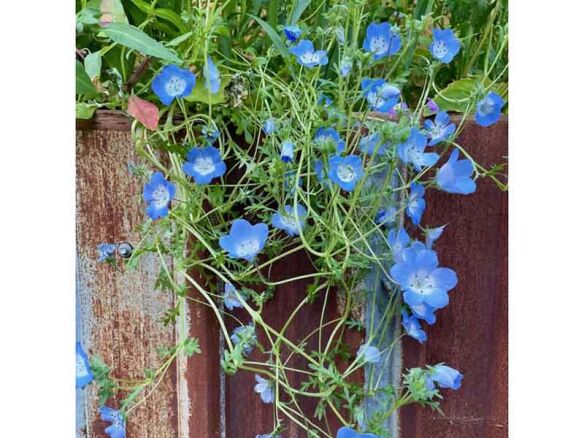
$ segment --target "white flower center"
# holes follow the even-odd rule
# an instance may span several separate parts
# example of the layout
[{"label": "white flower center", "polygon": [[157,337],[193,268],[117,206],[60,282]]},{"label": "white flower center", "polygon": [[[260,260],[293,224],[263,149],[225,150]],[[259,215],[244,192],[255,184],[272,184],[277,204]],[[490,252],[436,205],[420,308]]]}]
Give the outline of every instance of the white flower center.
[{"label": "white flower center", "polygon": [[422,156],[423,152],[419,149],[417,148],[412,144],[407,145],[406,156],[410,162],[414,163],[419,162],[422,158]]},{"label": "white flower center", "polygon": [[356,175],[355,171],[352,166],[342,164],[337,167],[337,172],[336,172],[339,179],[344,182],[350,182],[354,180]]},{"label": "white flower center", "polygon": [[315,53],[317,52],[304,52],[300,57],[301,60],[304,64],[317,63],[320,61],[320,57]]},{"label": "white flower center", "polygon": [[168,190],[165,186],[160,185],[152,192],[152,197],[154,201],[155,206],[158,208],[162,208],[166,206],[170,200],[170,198]]},{"label": "white flower center", "polygon": [[480,102],[478,109],[478,113],[479,112],[483,114],[488,114],[493,112],[495,107],[494,102],[493,100],[489,98],[485,98],[484,100]]},{"label": "white flower center", "polygon": [[185,80],[175,76],[172,76],[169,80],[164,87],[168,95],[172,96],[176,96],[181,95],[185,91],[186,87],[186,82]]},{"label": "white flower center", "polygon": [[441,41],[437,41],[439,42],[435,42],[433,46],[433,50],[432,50],[435,56],[440,59],[446,56],[448,52],[445,42]]},{"label": "white flower center", "polygon": [[246,239],[238,242],[237,252],[239,256],[243,257],[256,254],[260,248],[260,242],[256,239]]},{"label": "white flower center", "polygon": [[367,95],[367,99],[371,106],[377,109],[383,106],[384,105],[386,101],[380,94],[376,92],[370,91]]},{"label": "white flower center", "polygon": [[76,375],[79,376],[84,376],[88,375],[88,373],[84,362],[82,357],[78,354],[76,356]]},{"label": "white flower center", "polygon": [[201,175],[205,175],[209,174],[215,170],[215,165],[210,157],[200,157],[195,159],[193,166],[196,171]]},{"label": "white flower center", "polygon": [[298,227],[296,222],[294,218],[285,215],[281,215],[281,221],[283,226],[287,228],[296,232],[298,232]]},{"label": "white flower center", "polygon": [[430,136],[433,138],[437,138],[440,137],[444,134],[446,127],[443,125],[436,123],[432,128],[430,132]]},{"label": "white flower center", "polygon": [[434,287],[432,280],[428,274],[418,272],[412,275],[409,280],[409,288],[413,291],[420,294],[426,294],[432,291]]},{"label": "white flower center", "polygon": [[377,36],[379,37],[373,37],[370,42],[370,47],[372,52],[376,54],[381,54],[386,52],[389,48],[389,44],[386,38],[382,36]]}]

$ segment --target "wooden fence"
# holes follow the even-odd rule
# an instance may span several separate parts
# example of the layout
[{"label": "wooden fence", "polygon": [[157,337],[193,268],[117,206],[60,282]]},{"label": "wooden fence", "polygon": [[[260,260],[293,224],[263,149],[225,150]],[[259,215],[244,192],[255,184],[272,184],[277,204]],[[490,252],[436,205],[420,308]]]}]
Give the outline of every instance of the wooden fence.
[{"label": "wooden fence", "polygon": [[[423,346],[407,338],[403,343],[403,364],[406,368],[445,361],[465,374],[462,387],[458,392],[447,391],[442,406],[445,415],[416,407],[403,409],[399,418],[400,438],[499,438],[507,435],[507,195],[485,180],[479,182],[477,193],[471,196],[450,195],[432,191],[427,195],[428,207],[424,222],[433,226],[448,224],[447,230],[436,245],[442,265],[454,268],[459,275],[459,284],[451,294],[451,305],[438,313],[438,322],[427,329],[429,340]],[[144,218],[141,196],[142,188],[128,170],[128,164],[138,162],[130,137],[130,120],[120,113],[101,111],[90,121],[77,121],[77,336],[90,354],[98,354],[113,368],[115,377],[140,378],[143,369],[158,362],[156,347],[174,343],[176,328],[159,322],[165,310],[174,304],[173,296],[153,290],[158,263],[154,257],[146,257],[136,271],[122,272],[96,262],[96,245],[105,242],[137,242],[136,228]],[[189,303],[187,318],[190,334],[199,339],[204,354],[177,362],[148,400],[133,412],[127,431],[128,438],[251,438],[272,429],[272,407],[263,404],[253,392],[253,375],[247,372],[225,377],[220,371],[219,362],[222,342],[214,315],[204,306]],[[459,139],[485,167],[505,161],[507,146],[507,122],[503,121],[490,128],[481,128],[471,124]],[[104,425],[97,413],[98,404],[95,384],[77,392],[77,438],[105,438]],[[267,323],[282,323],[303,297],[307,283],[300,281],[282,285],[263,313]],[[293,339],[301,339],[317,327],[324,297],[297,317],[286,333]],[[307,272],[312,268],[305,255],[300,254],[277,264],[272,271],[276,277]],[[306,437],[299,425],[288,423],[284,438]],[[338,313],[338,303],[330,295],[326,303],[327,317],[334,318]],[[312,412],[314,406],[310,400],[302,400],[305,412]],[[354,347],[361,342],[354,334],[348,341]],[[339,426],[334,418],[329,418],[331,429]]]}]

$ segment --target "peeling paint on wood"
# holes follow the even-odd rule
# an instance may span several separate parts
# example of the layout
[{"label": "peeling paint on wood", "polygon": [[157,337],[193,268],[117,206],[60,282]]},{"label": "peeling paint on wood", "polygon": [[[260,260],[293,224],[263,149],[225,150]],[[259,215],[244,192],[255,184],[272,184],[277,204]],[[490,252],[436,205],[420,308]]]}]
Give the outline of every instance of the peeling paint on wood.
[{"label": "peeling paint on wood", "polygon": [[[161,365],[156,350],[160,346],[173,345],[175,333],[173,326],[165,327],[159,321],[166,309],[173,305],[173,297],[153,289],[158,267],[154,257],[145,257],[137,270],[119,272],[109,265],[97,263],[96,245],[105,242],[136,242],[139,237],[135,229],[145,219],[141,203],[141,185],[128,173],[127,162],[137,161],[128,131],[83,130],[77,132],[77,217],[76,222],[77,244],[77,279],[78,335],[86,350],[92,355],[99,355],[113,370],[112,375],[117,378],[143,378],[143,368],[154,368]],[[176,413],[176,374],[173,368],[150,398],[133,412],[127,428],[128,437],[153,438],[173,438],[177,436]],[[106,424],[99,419],[96,385],[90,385],[78,394],[79,410],[86,414],[78,416],[77,438],[107,437],[103,431]],[[116,407],[118,400],[110,402]]]}]

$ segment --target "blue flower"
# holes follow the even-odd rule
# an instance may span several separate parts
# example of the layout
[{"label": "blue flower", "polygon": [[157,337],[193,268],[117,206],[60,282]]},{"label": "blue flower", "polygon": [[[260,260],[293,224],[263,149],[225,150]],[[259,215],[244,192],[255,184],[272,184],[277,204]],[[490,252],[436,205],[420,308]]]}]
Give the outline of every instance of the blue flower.
[{"label": "blue flower", "polygon": [[236,219],[232,224],[229,234],[221,236],[219,240],[220,247],[227,251],[230,258],[240,258],[248,261],[253,262],[256,255],[263,249],[268,236],[268,226],[263,223],[252,225],[245,219]]},{"label": "blue flower", "polygon": [[374,133],[366,136],[361,139],[359,143],[359,147],[360,151],[369,155],[375,155],[373,154],[381,155],[385,153],[389,147],[389,143],[381,143],[381,138],[379,133]]},{"label": "blue flower", "polygon": [[209,145],[211,145],[219,138],[220,134],[220,133],[215,127],[209,126],[204,126],[201,131],[201,133],[205,140]]},{"label": "blue flower", "polygon": [[318,145],[323,146],[327,144],[332,144],[336,146],[336,151],[338,154],[342,153],[345,149],[345,142],[341,138],[339,133],[333,128],[327,128],[321,127],[317,129],[314,138],[314,142]]},{"label": "blue flower", "polygon": [[393,278],[401,287],[404,291],[404,300],[408,305],[413,306],[421,303],[425,303],[437,309],[445,307],[449,301],[447,292],[456,286],[457,282],[457,277],[455,272],[451,269],[438,267],[438,259],[436,253],[431,250],[423,249],[415,254],[408,254],[413,250],[409,248],[404,251],[404,261],[396,264],[390,269],[390,274]]},{"label": "blue flower", "polygon": [[125,421],[121,413],[117,410],[104,406],[99,408],[101,420],[106,421],[112,423],[105,429],[105,433],[107,434],[112,438],[126,438],[126,426]]},{"label": "blue flower", "polygon": [[293,207],[289,205],[285,205],[284,208],[285,213],[282,214],[277,212],[272,215],[271,224],[276,228],[285,231],[288,235],[293,236],[299,235],[301,229],[303,229],[305,224],[307,214],[307,210],[302,204],[297,204],[296,211],[299,221],[297,223]]},{"label": "blue flower", "polygon": [[89,384],[90,382],[94,380],[94,377],[89,364],[88,358],[86,353],[78,341],[76,344],[76,388],[82,388]]},{"label": "blue flower", "polygon": [[405,261],[404,256],[404,250],[410,245],[411,239],[406,230],[401,226],[398,232],[394,229],[390,230],[388,234],[387,241],[391,251],[394,263],[401,263]]},{"label": "blue flower", "polygon": [[430,306],[426,303],[418,303],[420,304],[410,305],[409,307],[415,317],[419,319],[423,320],[429,324],[434,324],[436,321],[436,317],[433,313],[437,310],[434,307]]},{"label": "blue flower", "polygon": [[432,368],[430,377],[433,381],[437,383],[439,387],[443,388],[447,388],[451,389],[456,390],[460,388],[463,375],[458,371],[452,368],[445,365],[437,365]]},{"label": "blue flower", "polygon": [[454,57],[459,51],[461,46],[460,42],[456,37],[451,29],[446,29],[442,30],[438,29],[433,29],[433,39],[429,46],[429,49],[433,57],[439,61],[446,64],[450,63]]},{"label": "blue flower", "polygon": [[158,75],[154,79],[152,83],[152,90],[165,105],[170,105],[175,98],[185,97],[190,95],[196,82],[196,76],[190,71],[171,64],[164,67]]},{"label": "blue flower", "polygon": [[324,165],[322,160],[318,159],[314,161],[314,168],[315,174],[319,182],[324,183],[327,176],[327,170],[325,170]]},{"label": "blue flower", "polygon": [[433,146],[445,140],[451,136],[455,132],[456,126],[452,123],[450,123],[450,118],[447,112],[441,110],[435,117],[435,121],[427,120],[425,121],[424,126],[430,138],[429,146]]},{"label": "blue flower", "polygon": [[362,360],[366,363],[378,363],[382,360],[380,351],[377,347],[366,344],[360,346],[357,352],[357,359]]},{"label": "blue flower", "polygon": [[436,153],[425,153],[425,149],[427,145],[427,138],[418,128],[412,127],[410,133],[410,134],[405,143],[402,143],[397,146],[397,152],[401,160],[405,163],[411,163],[416,171],[421,171],[423,167],[432,166],[438,162],[440,156]]},{"label": "blue flower", "polygon": [[98,257],[97,261],[100,262],[104,262],[113,258],[114,257],[117,246],[116,244],[111,244],[103,243],[97,245]]},{"label": "blue flower", "polygon": [[240,326],[235,328],[231,334],[230,338],[234,345],[242,344],[242,351],[244,355],[249,356],[252,352],[254,348],[257,343],[257,338],[255,333],[255,329],[253,325],[249,325],[245,326]]},{"label": "blue flower", "polygon": [[259,394],[263,403],[269,404],[274,402],[274,394],[273,389],[271,383],[267,380],[256,374],[255,376],[256,384],[254,387],[254,391]]},{"label": "blue flower", "polygon": [[347,77],[350,73],[352,69],[352,64],[353,64],[351,59],[347,57],[343,58],[339,66],[339,72],[342,78],[343,77]]},{"label": "blue flower", "polygon": [[439,107],[434,100],[430,99],[429,98],[426,104],[427,107],[430,112],[435,113],[439,112]]},{"label": "blue flower", "polygon": [[345,426],[346,427],[341,427],[337,432],[336,438],[378,438],[378,436],[370,433],[360,433],[350,428]]},{"label": "blue flower", "polygon": [[289,41],[293,42],[297,41],[300,37],[302,32],[300,28],[296,25],[292,25],[284,27],[284,33],[286,37]]},{"label": "blue flower", "polygon": [[473,166],[471,161],[467,159],[458,160],[459,154],[459,149],[454,149],[451,154],[448,160],[438,171],[436,177],[436,182],[439,188],[449,193],[467,195],[475,192],[476,188],[476,183],[471,177],[474,171]]},{"label": "blue flower", "polygon": [[332,104],[332,100],[330,97],[323,93],[319,93],[318,99],[317,100],[317,104],[322,105],[326,108]]},{"label": "blue flower", "polygon": [[377,213],[375,219],[375,224],[390,224],[395,222],[397,214],[397,208],[393,206],[390,206],[386,208],[381,208]]},{"label": "blue flower", "polygon": [[193,177],[197,184],[209,184],[213,178],[224,176],[226,169],[226,164],[221,158],[221,154],[219,150],[212,146],[207,146],[200,148],[192,148],[187,155],[187,161],[183,164],[182,168],[185,174]]},{"label": "blue flower", "polygon": [[266,119],[262,127],[263,130],[266,135],[270,135],[274,132],[276,128],[274,120],[271,118],[267,118],[269,119]]},{"label": "blue flower", "polygon": [[419,225],[426,206],[426,203],[424,198],[425,192],[423,185],[413,182],[410,187],[410,193],[407,202],[406,208],[406,212],[407,216],[411,219],[414,225]]},{"label": "blue flower", "polygon": [[175,185],[166,180],[161,172],[154,172],[149,182],[144,185],[143,198],[148,205],[146,209],[146,212],[151,219],[155,220],[155,219],[167,216],[169,211],[169,204],[174,197],[176,189]]},{"label": "blue flower", "polygon": [[363,48],[367,51],[373,54],[373,59],[378,60],[384,57],[393,55],[398,52],[401,46],[401,40],[394,27],[393,27],[387,22],[378,24],[372,23],[366,28],[366,36],[363,42]]},{"label": "blue flower", "polygon": [[315,51],[314,46],[312,42],[308,40],[301,40],[298,45],[290,49],[290,52],[296,56],[299,63],[303,66],[308,68],[312,68],[317,66],[326,65],[328,62],[327,52],[324,50],[319,50]]},{"label": "blue flower", "polygon": [[220,88],[220,75],[219,71],[213,62],[211,57],[209,55],[206,64],[204,65],[203,74],[205,78],[205,87],[213,94],[217,93]]},{"label": "blue flower", "polygon": [[408,316],[407,311],[402,311],[402,325],[407,335],[417,340],[418,342],[423,343],[427,340],[427,335],[421,327],[420,322],[415,316]]},{"label": "blue flower", "polygon": [[361,87],[363,94],[369,105],[372,110],[383,112],[389,112],[398,102],[400,96],[400,92],[398,88],[388,83],[382,79],[371,79],[367,78],[362,80]]},{"label": "blue flower", "polygon": [[225,283],[223,298],[225,307],[229,310],[233,310],[235,308],[243,308],[243,302],[246,302],[247,297],[237,291],[237,290],[233,284],[229,282]]},{"label": "blue flower", "polygon": [[491,91],[480,101],[478,102],[475,117],[476,122],[481,126],[486,127],[491,126],[499,120],[503,106],[505,105],[505,102],[499,94]]},{"label": "blue flower", "polygon": [[431,249],[434,243],[442,234],[446,226],[446,225],[426,230],[425,235],[426,237],[425,244],[428,249]]},{"label": "blue flower", "polygon": [[282,161],[286,163],[290,163],[293,159],[294,158],[294,154],[295,144],[290,141],[287,140],[282,143],[281,148],[281,152],[280,156]]},{"label": "blue flower", "polygon": [[364,172],[361,158],[355,155],[349,155],[345,157],[342,157],[338,155],[330,156],[329,163],[330,167],[329,176],[330,180],[346,191],[351,192],[356,188],[357,183],[363,176]]}]

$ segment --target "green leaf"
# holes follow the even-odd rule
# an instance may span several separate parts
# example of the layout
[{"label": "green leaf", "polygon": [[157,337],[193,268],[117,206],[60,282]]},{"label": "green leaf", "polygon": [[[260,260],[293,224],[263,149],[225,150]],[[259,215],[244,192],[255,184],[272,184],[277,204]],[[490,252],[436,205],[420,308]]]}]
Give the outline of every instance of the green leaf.
[{"label": "green leaf", "polygon": [[102,64],[102,57],[100,52],[94,52],[86,56],[84,60],[84,67],[87,74],[91,81],[95,78],[100,76]]},{"label": "green leaf", "polygon": [[175,54],[165,47],[159,42],[153,39],[139,29],[128,24],[120,23],[111,23],[101,31],[115,42],[131,49],[136,50],[145,55],[159,58],[170,62],[179,64],[181,61]]},{"label": "green leaf", "polygon": [[441,110],[459,112],[461,113],[466,111],[468,105],[469,105],[471,96],[475,90],[478,82],[476,79],[466,78],[451,83],[438,95],[434,99],[440,108]]},{"label": "green leaf", "polygon": [[312,0],[298,0],[294,9],[291,15],[290,25],[296,25],[305,10],[310,4]]},{"label": "green leaf", "polygon": [[230,81],[230,77],[222,76],[221,81],[220,88],[218,92],[212,95],[205,86],[205,82],[204,78],[198,79],[194,88],[191,94],[184,99],[190,102],[200,102],[213,105],[223,103],[225,102],[225,98],[224,91],[226,87]]},{"label": "green leaf", "polygon": [[76,119],[80,119],[87,120],[92,118],[96,110],[96,106],[85,103],[77,103],[76,106]]},{"label": "green leaf", "polygon": [[100,7],[101,17],[99,22],[103,25],[109,23],[128,23],[128,19],[125,13],[121,0],[101,0]]},{"label": "green leaf", "polygon": [[284,58],[289,57],[289,52],[279,35],[274,29],[273,27],[263,20],[256,16],[255,16],[249,14],[247,15],[257,21],[270,38],[277,49]]},{"label": "green leaf", "polygon": [[80,61],[76,60],[76,93],[80,95],[84,95],[87,97],[93,97],[99,94],[87,74],[83,65]]}]

